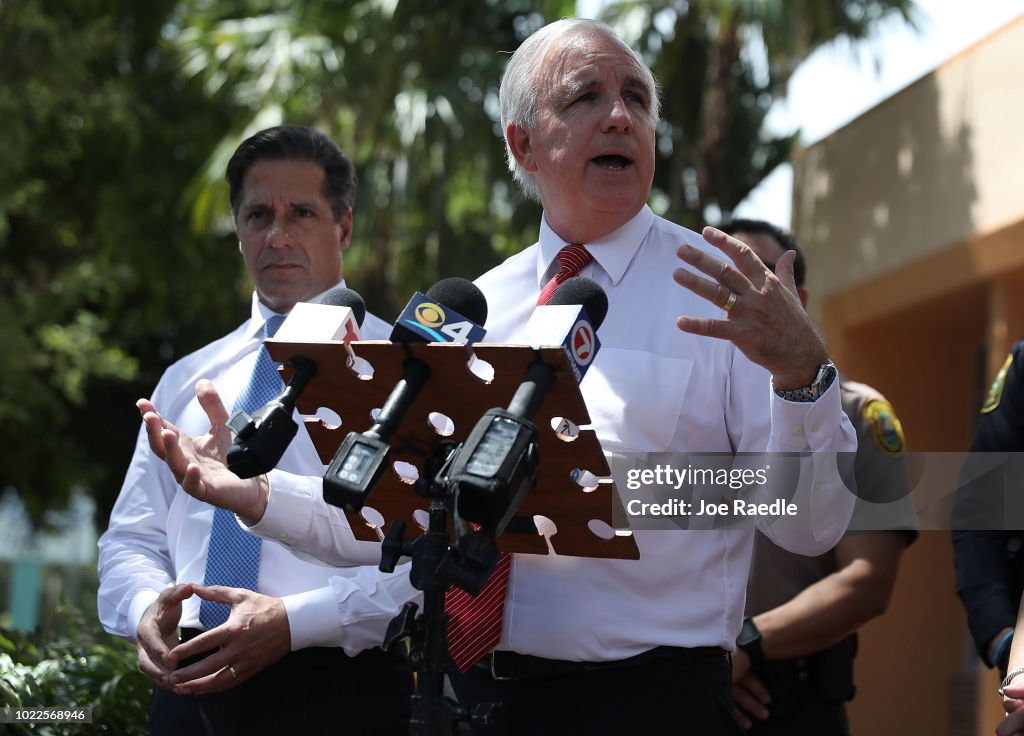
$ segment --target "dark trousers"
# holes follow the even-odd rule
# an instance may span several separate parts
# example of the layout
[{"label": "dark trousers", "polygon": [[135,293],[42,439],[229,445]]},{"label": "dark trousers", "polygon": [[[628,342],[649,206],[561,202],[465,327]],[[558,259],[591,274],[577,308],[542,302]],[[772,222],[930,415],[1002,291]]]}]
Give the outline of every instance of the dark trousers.
[{"label": "dark trousers", "polygon": [[407,735],[411,686],[410,674],[379,649],[365,651],[354,657],[348,657],[341,648],[309,648],[292,652],[232,690],[223,693],[195,696],[179,696],[161,689],[154,690],[150,705],[150,733],[156,736],[174,736],[200,734],[211,736],[248,736],[252,734],[346,734],[372,736]]},{"label": "dark trousers", "polygon": [[453,671],[449,679],[461,704],[502,701],[491,726],[471,728],[473,736],[533,736],[577,734],[620,736],[627,734],[677,734],[685,736],[743,736],[734,713],[731,691],[731,666],[724,652],[717,656],[687,656],[688,650],[678,650],[678,656],[661,656],[631,666],[603,667],[567,675],[513,680],[495,680],[484,663],[463,674]]},{"label": "dark trousers", "polygon": [[[765,722],[753,719],[755,726],[747,732],[749,736],[850,736],[851,733],[844,702],[828,702],[818,699],[808,698],[787,714],[770,716]],[[769,711],[773,707],[769,704]]]}]

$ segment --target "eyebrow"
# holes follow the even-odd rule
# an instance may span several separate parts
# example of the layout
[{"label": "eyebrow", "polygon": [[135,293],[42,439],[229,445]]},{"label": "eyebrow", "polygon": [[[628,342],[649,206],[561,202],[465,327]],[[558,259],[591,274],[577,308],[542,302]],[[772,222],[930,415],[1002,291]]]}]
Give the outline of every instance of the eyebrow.
[{"label": "eyebrow", "polygon": [[587,81],[572,82],[568,83],[564,88],[562,92],[561,99],[562,103],[567,103],[582,93],[598,86],[597,80],[585,80]]},{"label": "eyebrow", "polygon": [[645,97],[648,104],[649,104],[653,94],[646,80],[641,77],[631,75],[626,77],[624,86],[642,92]]},{"label": "eyebrow", "polygon": [[[264,200],[256,200],[243,203],[240,208],[241,212],[259,208],[271,208],[273,205]],[[287,207],[291,209],[303,208],[304,209],[317,209],[317,205],[315,201],[297,200],[299,201],[291,201],[287,202]]]},{"label": "eyebrow", "polygon": [[[561,102],[565,104],[584,92],[595,88],[599,86],[599,82],[595,80],[585,80],[566,84],[561,96]],[[633,75],[629,75],[624,80],[622,88],[640,92],[645,96],[645,102],[649,107],[652,94],[646,81],[641,77]]]}]

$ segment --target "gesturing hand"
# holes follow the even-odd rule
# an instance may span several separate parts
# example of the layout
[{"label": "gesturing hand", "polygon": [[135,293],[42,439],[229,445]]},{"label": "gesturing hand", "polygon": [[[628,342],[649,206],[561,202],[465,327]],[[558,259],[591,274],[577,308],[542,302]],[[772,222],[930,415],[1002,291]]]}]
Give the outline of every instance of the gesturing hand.
[{"label": "gesturing hand", "polygon": [[168,677],[173,673],[175,664],[167,659],[167,655],[179,642],[177,632],[182,612],[182,602],[193,595],[193,584],[188,583],[165,588],[146,610],[140,620],[136,633],[139,669],[158,687],[169,689]]},{"label": "gesturing hand", "polygon": [[233,440],[231,430],[226,426],[229,416],[212,382],[203,379],[196,384],[196,393],[200,404],[208,416],[211,426],[207,433],[200,437],[189,437],[160,415],[154,405],[147,399],[140,399],[137,403],[145,424],[150,445],[154,453],[164,460],[183,489],[195,498],[234,512],[251,521],[260,521],[265,510],[269,486],[265,475],[243,480],[229,470],[226,464],[227,453]]},{"label": "gesturing hand", "polygon": [[712,279],[704,278],[687,269],[677,268],[673,273],[674,281],[726,311],[725,319],[710,319],[681,316],[676,320],[679,329],[689,333],[729,340],[753,362],[765,368],[772,374],[775,387],[781,390],[801,388],[811,383],[819,366],[829,358],[821,336],[804,310],[798,297],[793,274],[794,252],[788,251],[778,260],[774,273],[766,267],[751,249],[740,241],[712,227],[705,227],[702,234],[706,241],[719,249],[731,259],[732,264],[689,245],[681,245],[678,251],[678,257]]},{"label": "gesturing hand", "polygon": [[194,655],[213,649],[219,650],[200,661],[173,672],[169,680],[176,694],[199,694],[225,691],[240,684],[290,652],[290,631],[286,610],[281,599],[243,589],[218,586],[197,586],[193,588],[195,594],[204,599],[228,604],[232,607],[226,622],[174,648],[166,658],[174,665]]}]

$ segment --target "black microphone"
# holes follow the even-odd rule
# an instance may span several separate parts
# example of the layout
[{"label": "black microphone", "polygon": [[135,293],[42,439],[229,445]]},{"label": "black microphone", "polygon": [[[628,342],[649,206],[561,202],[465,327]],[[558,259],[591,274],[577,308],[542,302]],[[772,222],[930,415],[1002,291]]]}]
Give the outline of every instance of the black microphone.
[{"label": "black microphone", "polygon": [[[296,403],[309,381],[317,374],[317,364],[306,356],[295,355],[284,364],[293,369],[293,375],[281,394],[250,415],[243,411],[236,413],[226,425],[236,433],[227,455],[227,467],[241,478],[251,478],[268,472],[276,466],[296,434],[298,425],[293,416]],[[365,317],[365,303],[359,293],[347,288],[338,288],[327,292],[320,303],[299,302],[295,305],[275,335],[274,340],[285,342],[301,342],[339,340],[346,342],[359,339],[358,328]]]},{"label": "black microphone", "polygon": [[366,306],[364,300],[355,290],[344,287],[338,287],[327,292],[319,302],[321,305],[347,307],[352,308],[357,323],[361,326],[365,318],[366,310]]},{"label": "black microphone", "polygon": [[[390,448],[388,442],[430,376],[430,367],[407,351],[402,376],[390,393],[371,428],[363,433],[350,432],[336,452],[324,476],[323,495],[325,501],[351,512],[357,512],[363,507],[386,464]],[[418,342],[470,343],[479,341],[486,333],[481,324],[487,319],[487,300],[477,286],[465,279],[454,277],[437,282],[426,294],[416,293],[399,316],[392,332],[392,341],[405,343]]]},{"label": "black microphone", "polygon": [[[481,525],[481,529],[493,537],[502,533],[517,510],[526,493],[536,482],[538,432],[532,420],[554,382],[555,370],[538,357],[530,366],[506,409],[494,408],[487,411],[476,424],[452,465],[449,475],[450,480],[456,486],[458,516]],[[600,346],[595,333],[607,314],[608,302],[604,290],[591,279],[578,277],[566,281],[556,291],[549,305],[537,307],[526,327],[533,325],[538,333],[530,337],[535,345],[562,345],[566,349],[578,380],[589,366]]]}]

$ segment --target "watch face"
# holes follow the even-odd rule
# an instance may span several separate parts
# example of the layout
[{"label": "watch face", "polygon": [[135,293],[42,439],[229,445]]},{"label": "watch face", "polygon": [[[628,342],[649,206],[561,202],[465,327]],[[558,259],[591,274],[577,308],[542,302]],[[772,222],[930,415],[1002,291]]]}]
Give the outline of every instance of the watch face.
[{"label": "watch face", "polygon": [[760,640],[761,636],[760,632],[753,623],[747,618],[744,622],[737,640],[737,645],[743,647]]},{"label": "watch face", "polygon": [[814,381],[809,388],[814,398],[818,398],[831,386],[836,374],[836,370],[833,364],[829,362],[820,367]]}]

